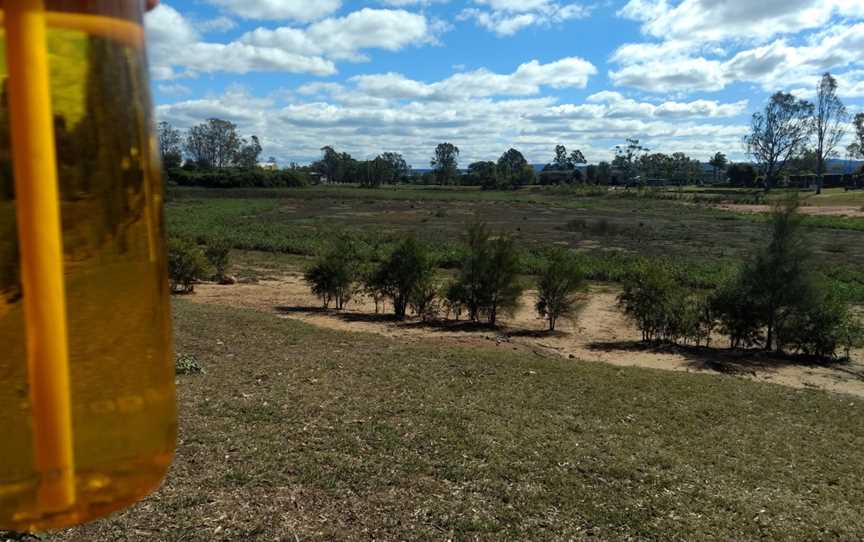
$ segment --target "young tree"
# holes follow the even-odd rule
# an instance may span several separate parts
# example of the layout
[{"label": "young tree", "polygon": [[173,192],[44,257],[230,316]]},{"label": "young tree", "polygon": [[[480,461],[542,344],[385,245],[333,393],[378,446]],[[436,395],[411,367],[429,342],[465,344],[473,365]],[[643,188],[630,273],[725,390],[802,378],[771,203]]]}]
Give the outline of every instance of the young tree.
[{"label": "young tree", "polygon": [[157,131],[160,156],[162,160],[163,167],[166,169],[172,169],[180,166],[182,162],[182,137],[180,131],[176,129],[169,123],[163,121],[158,124]]},{"label": "young tree", "polygon": [[331,302],[335,302],[335,308],[340,311],[347,305],[354,293],[359,268],[356,248],[349,238],[340,236],[337,240],[304,274],[305,281],[309,284],[313,294],[321,300],[325,309],[329,307]]},{"label": "young tree", "polygon": [[816,142],[817,168],[818,181],[817,194],[821,194],[826,170],[826,161],[830,158],[836,156],[837,146],[845,135],[845,127],[848,120],[847,110],[837,95],[838,84],[835,78],[828,73],[824,73],[818,87],[815,111],[814,126]]},{"label": "young tree", "polygon": [[627,316],[636,323],[642,333],[642,342],[675,342],[683,335],[682,326],[682,317],[688,304],[686,293],[669,266],[661,264],[642,265],[631,272],[624,279],[623,291],[618,298],[619,305]]},{"label": "young tree", "polygon": [[778,92],[771,97],[764,111],[755,113],[751,122],[751,132],[744,140],[749,154],[757,161],[766,178],[766,191],[774,187],[790,160],[801,152],[813,131],[813,105],[790,94]]},{"label": "young tree", "polygon": [[434,291],[432,285],[434,270],[434,262],[427,247],[412,237],[408,237],[398,245],[392,253],[384,260],[373,274],[371,281],[375,288],[385,296],[391,299],[397,319],[404,320],[407,314],[407,309],[412,302],[425,319],[425,312],[435,298],[430,299],[428,295],[430,291]]},{"label": "young tree", "polygon": [[713,156],[709,162],[709,164],[714,170],[714,182],[716,183],[718,180],[719,174],[721,171],[725,171],[728,165],[728,161],[726,156],[723,152],[718,152]]},{"label": "young tree", "polygon": [[463,260],[459,276],[451,292],[457,292],[461,297],[461,305],[467,309],[469,319],[476,322],[485,315],[490,325],[495,325],[500,314],[510,312],[517,307],[523,289],[518,279],[519,270],[518,255],[513,239],[509,237],[493,238],[484,224],[478,223],[470,226],[466,237],[468,252]]},{"label": "young tree", "polygon": [[576,294],[582,287],[584,283],[584,277],[578,262],[574,256],[566,250],[558,249],[549,255],[548,262],[539,275],[537,281],[538,300],[536,304],[536,309],[539,315],[547,320],[549,327],[549,331],[554,331],[559,319],[569,317],[574,314],[577,304]]},{"label": "young tree", "polygon": [[450,143],[441,143],[436,147],[434,156],[430,163],[434,170],[436,178],[439,184],[444,185],[454,184],[458,176],[458,158],[460,153],[459,148]]},{"label": "young tree", "polygon": [[186,138],[185,150],[200,167],[211,169],[227,167],[233,163],[241,145],[241,140],[233,123],[219,119],[212,118],[201,124],[191,127]]},{"label": "young tree", "polygon": [[211,270],[207,259],[203,251],[194,243],[183,239],[173,238],[168,240],[168,268],[170,289],[172,293],[188,294],[193,292],[195,281],[207,277]]},{"label": "young tree", "polygon": [[519,280],[519,274],[520,270],[518,252],[513,238],[508,236],[499,236],[491,241],[491,246],[489,251],[490,259],[486,269],[485,286],[487,293],[488,304],[485,309],[489,324],[493,326],[497,324],[498,316],[502,314],[512,314],[519,305],[519,301],[524,290]]}]

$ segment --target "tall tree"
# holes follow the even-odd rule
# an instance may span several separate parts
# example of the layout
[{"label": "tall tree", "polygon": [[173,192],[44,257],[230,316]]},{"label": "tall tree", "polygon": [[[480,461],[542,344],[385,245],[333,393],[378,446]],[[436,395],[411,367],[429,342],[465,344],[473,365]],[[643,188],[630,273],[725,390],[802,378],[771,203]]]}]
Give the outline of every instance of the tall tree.
[{"label": "tall tree", "polygon": [[598,163],[596,171],[596,178],[597,184],[602,185],[607,185],[611,184],[612,180],[612,166],[607,162],[603,161]]},{"label": "tall tree", "polygon": [[520,151],[511,148],[502,155],[499,159],[497,165],[498,176],[499,182],[513,188],[529,184],[533,181],[534,172]]},{"label": "tall tree", "polygon": [[555,157],[552,165],[555,170],[563,171],[566,170],[571,169],[571,165],[567,151],[566,146],[558,144],[555,148]]},{"label": "tall tree", "polygon": [[434,156],[430,163],[434,169],[436,178],[439,184],[446,185],[453,184],[458,176],[458,158],[460,153],[459,148],[450,143],[441,143],[436,147]]},{"label": "tall tree", "polygon": [[381,180],[384,184],[395,184],[403,181],[410,175],[410,168],[402,155],[394,152],[386,152],[379,155],[377,159],[382,161],[385,166],[384,176]]},{"label": "tall tree", "polygon": [[212,118],[201,124],[192,127],[187,135],[185,145],[186,151],[199,166],[207,168],[222,168],[232,165],[241,146],[241,139],[237,132],[236,125],[228,121]]},{"label": "tall tree", "polygon": [[752,187],[755,183],[757,174],[753,166],[747,163],[737,163],[735,164],[731,164],[727,169],[727,173],[732,185],[738,187]]},{"label": "tall tree", "polygon": [[821,194],[827,160],[836,155],[837,146],[845,135],[845,126],[848,121],[847,109],[837,95],[838,84],[835,78],[829,73],[824,73],[818,87],[815,112],[814,127],[816,140],[817,170],[818,179],[817,194]]},{"label": "tall tree", "polygon": [[495,163],[490,161],[480,161],[472,163],[468,167],[468,174],[471,182],[480,185],[486,190],[493,190],[497,188],[498,178]]},{"label": "tall tree", "polygon": [[571,152],[568,158],[568,162],[572,169],[576,169],[580,165],[587,164],[587,160],[581,150],[577,149]]},{"label": "tall tree", "polygon": [[813,116],[814,108],[812,104],[787,93],[777,92],[771,98],[764,111],[755,113],[751,122],[751,132],[744,140],[749,154],[756,160],[765,176],[765,190],[771,190],[784,171],[790,159],[800,153],[813,132]]},{"label": "tall tree", "polygon": [[858,147],[864,152],[864,113],[860,113],[855,116],[854,122]]},{"label": "tall tree", "polygon": [[632,138],[628,138],[625,145],[619,145],[615,147],[616,155],[613,161],[612,166],[622,171],[627,181],[630,181],[639,175],[639,165],[643,156],[651,151],[640,144],[640,140]]},{"label": "tall tree", "polygon": [[709,162],[709,164],[714,170],[714,182],[716,183],[718,180],[719,174],[721,171],[725,171],[728,165],[728,161],[726,156],[723,152],[718,152],[713,156]]},{"label": "tall tree", "polygon": [[258,164],[262,149],[258,136],[252,135],[249,141],[243,139],[237,152],[234,158],[234,164],[239,167],[246,169],[250,169],[255,168]]},{"label": "tall tree", "polygon": [[176,129],[169,123],[163,121],[158,124],[157,131],[159,149],[163,167],[167,169],[179,167],[182,161],[182,137],[180,131]]},{"label": "tall tree", "polygon": [[321,149],[323,158],[312,165],[313,169],[327,179],[327,182],[340,184],[350,182],[358,176],[358,172],[357,161],[352,158],[350,154],[337,152],[332,146],[326,146]]}]

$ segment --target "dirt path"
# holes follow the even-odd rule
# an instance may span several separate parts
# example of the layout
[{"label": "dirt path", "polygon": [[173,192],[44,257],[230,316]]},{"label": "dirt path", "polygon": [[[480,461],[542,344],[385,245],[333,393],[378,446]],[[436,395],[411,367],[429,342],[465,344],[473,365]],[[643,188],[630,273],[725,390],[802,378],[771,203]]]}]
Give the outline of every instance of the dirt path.
[{"label": "dirt path", "polygon": [[[561,322],[559,331],[551,335],[544,332],[545,324],[533,311],[534,293],[527,294],[519,311],[498,330],[472,328],[463,323],[427,325],[417,322],[397,323],[385,315],[376,315],[374,304],[365,300],[355,301],[344,312],[323,311],[299,275],[290,275],[280,279],[229,286],[205,284],[196,286],[196,293],[186,299],[198,303],[226,305],[273,312],[283,317],[299,320],[321,327],[339,330],[369,332],[410,341],[443,341],[449,344],[510,349],[544,355],[559,355],[573,360],[607,363],[619,366],[635,366],[676,371],[734,374],[749,379],[780,384],[798,388],[813,388],[864,396],[864,364],[859,362],[833,367],[791,365],[783,361],[752,353],[736,354],[720,350],[685,348],[653,349],[639,343],[640,334],[616,307],[616,294],[608,289],[594,288],[586,295],[583,308],[576,323]],[[860,352],[857,359],[864,357]]]},{"label": "dirt path", "polygon": [[[851,206],[808,206],[805,204],[799,208],[799,212],[805,215],[814,216],[832,216],[854,218],[864,218],[864,208],[859,206],[855,207]],[[735,212],[753,214],[767,214],[772,212],[774,208],[770,205],[729,204],[724,204],[715,206],[717,209]]]}]

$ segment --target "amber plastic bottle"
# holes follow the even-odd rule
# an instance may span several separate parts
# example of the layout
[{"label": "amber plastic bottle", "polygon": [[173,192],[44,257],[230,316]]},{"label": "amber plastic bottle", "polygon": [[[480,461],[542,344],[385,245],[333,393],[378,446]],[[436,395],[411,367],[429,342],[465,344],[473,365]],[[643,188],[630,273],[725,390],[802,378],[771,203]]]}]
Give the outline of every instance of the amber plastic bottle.
[{"label": "amber plastic bottle", "polygon": [[65,527],[98,518],[135,502],[160,486],[172,459],[176,433],[173,360],[165,261],[161,178],[153,132],[142,19],[142,0],[2,0],[0,8],[0,298],[0,530],[37,531]]}]

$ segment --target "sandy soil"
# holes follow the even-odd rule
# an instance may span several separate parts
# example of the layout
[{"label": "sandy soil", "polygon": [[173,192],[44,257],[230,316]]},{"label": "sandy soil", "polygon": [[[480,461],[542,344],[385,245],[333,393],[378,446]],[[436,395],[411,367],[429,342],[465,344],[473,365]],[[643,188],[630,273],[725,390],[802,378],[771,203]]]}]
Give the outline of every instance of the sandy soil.
[{"label": "sandy soil", "polygon": [[[461,322],[426,324],[416,321],[397,323],[385,314],[376,315],[374,304],[366,300],[352,301],[348,309],[340,313],[322,310],[299,275],[290,275],[280,279],[228,286],[205,284],[198,285],[194,294],[185,298],[193,302],[234,306],[266,311],[326,328],[350,331],[369,332],[410,341],[442,341],[454,345],[504,348],[547,356],[557,355],[579,362],[603,362],[619,366],[635,366],[675,371],[721,373],[799,388],[812,388],[864,396],[864,362],[832,366],[794,364],[759,353],[733,353],[721,349],[679,348],[650,348],[640,344],[640,334],[616,307],[616,294],[608,289],[594,288],[586,295],[580,315],[575,322],[562,322],[554,334],[545,333],[545,323],[533,312],[534,294],[528,293],[519,311],[497,330],[484,329]],[[864,360],[863,351],[855,359]]]},{"label": "sandy soil", "polygon": [[[853,218],[864,218],[864,208],[851,206],[808,206],[804,205],[798,209],[803,214],[813,216],[835,216]],[[725,204],[721,205],[717,205],[716,208],[727,211],[756,214],[767,213],[771,213],[774,208],[770,205]]]}]

